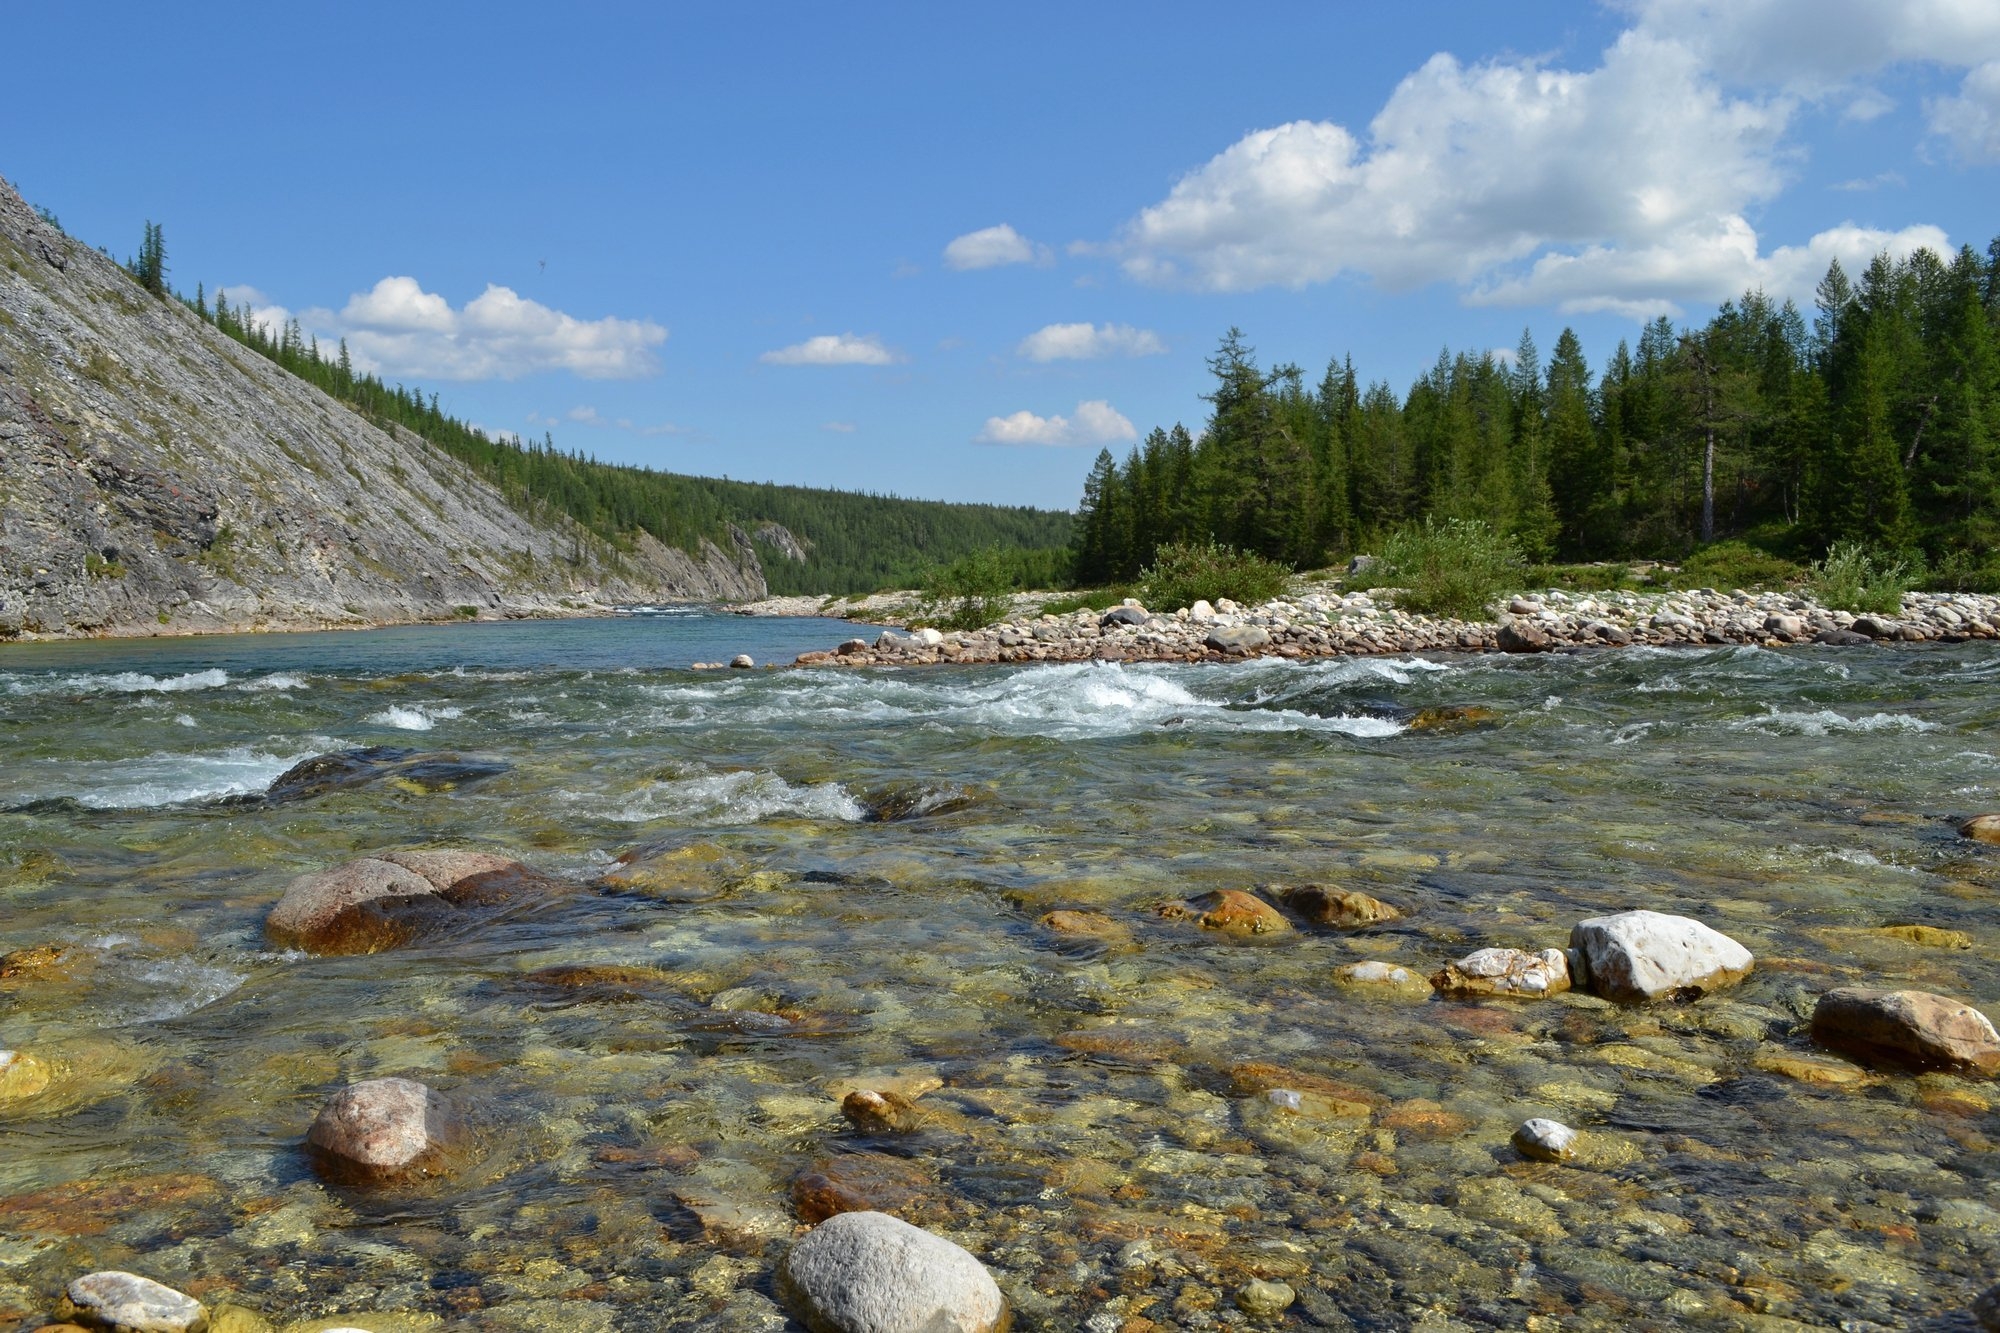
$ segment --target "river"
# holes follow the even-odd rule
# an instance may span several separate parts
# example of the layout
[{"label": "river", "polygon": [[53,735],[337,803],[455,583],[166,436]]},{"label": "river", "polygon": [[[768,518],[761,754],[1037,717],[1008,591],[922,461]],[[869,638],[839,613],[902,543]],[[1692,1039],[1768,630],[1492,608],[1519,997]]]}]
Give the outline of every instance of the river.
[{"label": "river", "polygon": [[[1803,1025],[1819,992],[1860,981],[2000,1001],[2000,851],[1958,839],[1954,820],[2000,806],[2000,656],[1990,644],[1267,660],[1219,665],[688,672],[691,660],[785,660],[852,634],[842,622],[689,615],[0,649],[0,952],[66,945],[60,966],[0,979],[0,1046],[36,1054],[55,1074],[47,1092],[0,1104],[0,1327],[37,1327],[65,1280],[121,1267],[286,1321],[342,1315],[366,1328],[781,1329],[769,1277],[814,1179],[836,1178],[974,1250],[998,1275],[1024,1329],[1212,1328],[1253,1322],[1232,1301],[1252,1276],[1286,1282],[1298,1299],[1263,1325],[1368,1329],[1500,1327],[1908,1327],[1962,1308],[2000,1273],[2000,1121],[1992,1082],[1867,1071],[1811,1050]],[[1340,964],[1379,957],[1422,975],[1477,946],[1560,947],[1579,918],[1636,906],[1694,916],[1748,944],[1759,967],[1741,986],[1688,1004],[1620,1009],[1588,995],[1466,1003],[1334,983]],[[427,845],[496,849],[576,885],[576,892],[452,937],[366,957],[317,958],[269,946],[261,922],[291,876],[376,850]],[[305,1128],[333,1089],[386,1073],[422,1078],[473,1111],[478,1155],[446,1182],[383,1195],[322,1185],[300,1153]],[[1360,889],[1402,909],[1402,919],[1350,934],[1305,926],[1238,944],[1156,910],[1207,891],[1311,883]],[[466,763],[464,781],[379,780],[289,803],[255,798],[304,757],[378,744]],[[917,1133],[869,1139],[841,1120],[836,1093],[851,1085],[921,1092]],[[1507,1138],[1534,1114],[1583,1129],[1591,1150],[1572,1165],[1522,1162]],[[1080,942],[1037,925],[1055,908],[1108,913],[1122,938]],[[548,968],[600,967],[603,985],[547,985]],[[599,888],[622,857],[654,872]],[[1935,926],[1925,945],[1883,928]]]}]

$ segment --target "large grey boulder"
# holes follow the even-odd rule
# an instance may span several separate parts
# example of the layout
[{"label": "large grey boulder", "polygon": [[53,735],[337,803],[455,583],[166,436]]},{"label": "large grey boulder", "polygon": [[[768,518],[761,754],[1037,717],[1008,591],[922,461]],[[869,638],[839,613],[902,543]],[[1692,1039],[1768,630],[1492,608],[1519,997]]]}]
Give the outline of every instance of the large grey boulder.
[{"label": "large grey boulder", "polygon": [[1205,645],[1213,651],[1243,653],[1267,646],[1270,642],[1270,633],[1261,626],[1212,627],[1205,636]]},{"label": "large grey boulder", "polygon": [[1991,1074],[2000,1073],[2000,1034],[1981,1011],[1948,997],[1920,991],[1845,987],[1828,992],[1817,1001],[1811,1027],[1814,1042],[1872,1061],[1882,1061],[1920,1068],[1940,1068]]},{"label": "large grey boulder", "polygon": [[1590,990],[1606,998],[1628,1001],[1694,997],[1731,985],[1750,973],[1755,962],[1747,947],[1694,919],[1646,910],[1636,910],[1581,921],[1573,929],[1570,942],[1572,952],[1581,958]]},{"label": "large grey boulder", "polygon": [[1501,651],[1511,653],[1529,653],[1547,651],[1551,646],[1550,636],[1539,626],[1530,620],[1510,620],[1501,626],[1496,637],[1496,642]]},{"label": "large grey boulder", "polygon": [[1111,608],[1099,618],[1099,628],[1106,628],[1120,626],[1141,626],[1146,624],[1151,617],[1144,607],[1127,604]]},{"label": "large grey boulder", "polygon": [[445,1173],[447,1155],[464,1140],[463,1121],[455,1107],[443,1096],[422,1083],[398,1076],[357,1082],[333,1096],[320,1111],[307,1136],[308,1149],[320,1172],[339,1183],[373,1185],[397,1183],[420,1177]]},{"label": "large grey boulder", "polygon": [[794,1244],[778,1268],[779,1290],[813,1333],[996,1333],[1007,1325],[1007,1304],[990,1274],[974,1256],[952,1243],[880,1211],[837,1213]]},{"label": "large grey boulder", "polygon": [[90,1273],[69,1283],[57,1312],[64,1318],[87,1327],[122,1333],[201,1333],[209,1326],[208,1312],[193,1298],[148,1278],[115,1269]]}]

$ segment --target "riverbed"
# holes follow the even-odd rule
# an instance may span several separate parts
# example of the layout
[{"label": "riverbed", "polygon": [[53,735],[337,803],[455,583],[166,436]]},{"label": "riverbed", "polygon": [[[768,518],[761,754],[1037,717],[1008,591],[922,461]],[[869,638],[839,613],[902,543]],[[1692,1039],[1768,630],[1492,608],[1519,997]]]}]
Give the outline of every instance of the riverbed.
[{"label": "riverbed", "polygon": [[[0,978],[0,1046],[37,1054],[56,1075],[44,1093],[0,1105],[0,1327],[36,1328],[69,1277],[123,1267],[284,1324],[339,1315],[365,1328],[783,1329],[770,1273],[830,1179],[968,1247],[994,1271],[1026,1329],[1909,1326],[1959,1311],[2000,1273],[2000,1114],[1992,1081],[1868,1070],[1810,1048],[1803,1024],[1818,993],[1855,981],[1944,992],[2000,1013],[2000,851],[1957,838],[1958,819],[2000,807],[2000,655],[1991,643],[1618,649],[1584,653],[691,673],[692,660],[785,660],[853,633],[844,623],[697,615],[0,649],[0,954],[58,945],[62,964]],[[1742,985],[1691,1003],[1625,1009],[1579,993],[1532,1001],[1444,1002],[1423,988],[1337,985],[1341,964],[1380,957],[1420,977],[1478,946],[1560,947],[1579,918],[1638,906],[1693,916],[1749,945],[1759,965]],[[424,845],[503,851],[575,889],[450,938],[369,956],[321,959],[271,947],[261,922],[291,876],[374,851]],[[393,1073],[424,1080],[473,1110],[479,1150],[451,1179],[374,1194],[321,1183],[300,1150],[317,1107],[348,1081]],[[1310,883],[1364,890],[1405,915],[1354,933],[1307,925],[1240,943],[1158,910],[1204,892]],[[464,764],[462,781],[379,780],[279,804],[258,796],[300,759],[372,745]],[[925,1115],[912,1134],[865,1136],[840,1117],[839,1093],[857,1085],[905,1090]],[[1507,1144],[1515,1125],[1540,1114],[1582,1129],[1590,1149],[1572,1164],[1524,1162]],[[1037,924],[1058,908],[1107,914],[1117,937],[1078,940]],[[1298,1299],[1255,1321],[1234,1303],[1252,1277],[1285,1282]]]}]

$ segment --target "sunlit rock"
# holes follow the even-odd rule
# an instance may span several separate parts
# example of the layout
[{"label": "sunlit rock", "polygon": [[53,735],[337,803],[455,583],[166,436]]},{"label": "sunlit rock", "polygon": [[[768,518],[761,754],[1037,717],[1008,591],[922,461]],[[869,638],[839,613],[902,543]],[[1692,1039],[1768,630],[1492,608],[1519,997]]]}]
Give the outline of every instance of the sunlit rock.
[{"label": "sunlit rock", "polygon": [[1557,1162],[1566,1160],[1575,1154],[1577,1131],[1555,1120],[1537,1117],[1523,1122],[1514,1132],[1511,1141],[1515,1149],[1524,1156],[1535,1160]]},{"label": "sunlit rock", "polygon": [[1277,890],[1285,905],[1312,923],[1337,928],[1354,928],[1400,919],[1403,915],[1399,910],[1364,893],[1318,885],[1305,885]]},{"label": "sunlit rock", "polygon": [[207,1310],[195,1299],[153,1280],[124,1271],[110,1270],[88,1274],[69,1283],[58,1306],[59,1316],[91,1328],[121,1333],[204,1333],[209,1324]]},{"label": "sunlit rock", "polygon": [[374,1185],[395,1183],[444,1173],[449,1154],[464,1141],[464,1126],[457,1109],[442,1095],[415,1080],[393,1077],[358,1082],[335,1095],[320,1111],[307,1136],[308,1151],[321,1174],[340,1183]]},{"label": "sunlit rock", "polygon": [[1212,892],[1181,903],[1166,904],[1157,910],[1161,917],[1176,920],[1193,920],[1203,929],[1238,938],[1271,937],[1291,930],[1290,924],[1273,906],[1255,895],[1239,890],[1228,889]]},{"label": "sunlit rock", "polygon": [[2000,1033],[1983,1013],[1969,1005],[1943,996],[1921,991],[1844,987],[1821,995],[1812,1015],[1812,1037],[1818,1044],[1872,1061],[1922,1068],[1954,1069],[1991,1075],[2000,1072]]},{"label": "sunlit rock", "polygon": [[826,1220],[794,1245],[779,1266],[778,1289],[809,1328],[826,1333],[996,1333],[1007,1326],[1007,1305],[992,1277],[974,1256],[951,1242],[879,1211],[844,1212]]},{"label": "sunlit rock", "polygon": [[1750,973],[1755,963],[1749,950],[1736,941],[1693,919],[1644,910],[1635,910],[1586,920],[1573,927],[1570,942],[1572,952],[1581,956],[1588,989],[1605,998],[1630,1001],[1669,998],[1690,998],[1732,985]]},{"label": "sunlit rock", "polygon": [[1547,949],[1534,953],[1512,948],[1484,948],[1446,965],[1431,977],[1431,986],[1441,994],[1454,998],[1490,996],[1538,998],[1570,990],[1571,980],[1567,957],[1561,949]]}]

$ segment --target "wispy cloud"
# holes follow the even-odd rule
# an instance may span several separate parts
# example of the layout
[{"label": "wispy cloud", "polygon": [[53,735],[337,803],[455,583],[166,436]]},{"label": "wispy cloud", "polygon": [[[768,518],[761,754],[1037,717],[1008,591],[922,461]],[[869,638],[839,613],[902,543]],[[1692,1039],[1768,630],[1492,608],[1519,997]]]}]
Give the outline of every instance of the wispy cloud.
[{"label": "wispy cloud", "polygon": [[1164,342],[1152,331],[1116,324],[1065,323],[1048,325],[1023,339],[1017,349],[1018,355],[1037,362],[1092,359],[1119,355],[1133,357],[1163,354],[1168,350]]},{"label": "wispy cloud", "polygon": [[796,344],[764,353],[759,359],[765,364],[794,366],[801,365],[830,366],[849,365],[886,366],[902,361],[902,356],[888,348],[874,335],[858,335],[850,332],[834,335],[819,335]]},{"label": "wispy cloud", "polygon": [[828,421],[821,424],[821,428],[826,431],[839,434],[853,434],[857,428],[856,423],[849,421]]}]

